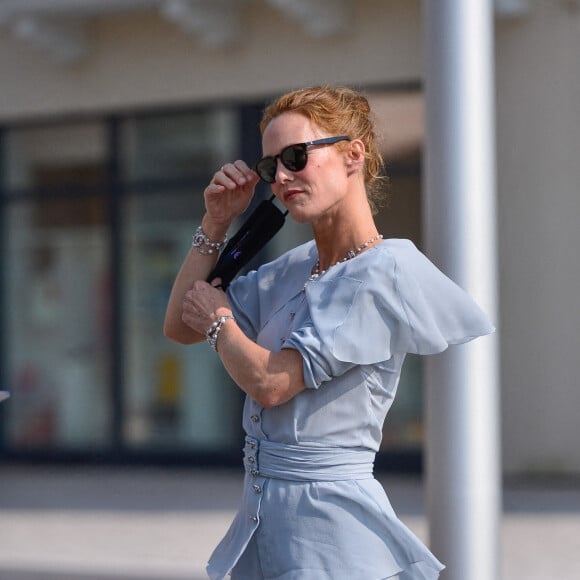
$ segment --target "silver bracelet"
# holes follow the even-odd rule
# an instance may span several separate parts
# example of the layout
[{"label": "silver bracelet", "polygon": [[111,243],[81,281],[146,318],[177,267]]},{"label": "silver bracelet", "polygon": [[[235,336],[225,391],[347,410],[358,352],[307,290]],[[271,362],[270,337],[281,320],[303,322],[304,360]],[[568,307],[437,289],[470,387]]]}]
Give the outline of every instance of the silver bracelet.
[{"label": "silver bracelet", "polygon": [[227,234],[222,242],[214,242],[209,239],[200,225],[193,236],[192,241],[192,247],[197,248],[198,252],[205,255],[212,254],[221,250],[226,244],[228,240]]},{"label": "silver bracelet", "polygon": [[217,342],[219,334],[223,325],[226,321],[230,319],[234,320],[234,317],[231,315],[222,315],[210,326],[206,332],[206,339],[209,345],[213,350],[217,352]]}]

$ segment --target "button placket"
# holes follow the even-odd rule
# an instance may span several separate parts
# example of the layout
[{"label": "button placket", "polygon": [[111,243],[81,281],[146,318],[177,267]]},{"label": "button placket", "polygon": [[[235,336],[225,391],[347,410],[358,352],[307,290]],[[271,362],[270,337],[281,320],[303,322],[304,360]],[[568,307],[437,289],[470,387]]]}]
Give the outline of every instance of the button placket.
[{"label": "button placket", "polygon": [[244,451],[244,459],[247,469],[252,476],[256,476],[258,472],[257,457],[258,447],[258,443],[255,439],[250,437],[246,437],[246,443]]},{"label": "button placket", "polygon": [[259,514],[261,501],[261,496],[264,483],[264,478],[259,478],[258,454],[259,452],[259,440],[249,436],[246,439],[246,444],[244,450],[244,458],[247,469],[250,476],[247,481],[246,504],[248,511],[248,519],[257,526],[260,518]]},{"label": "button placket", "polygon": [[248,436],[257,440],[265,438],[265,434],[262,429],[263,417],[263,413],[264,409],[255,401],[248,397],[244,409],[244,426]]},{"label": "button placket", "polygon": [[259,473],[249,481],[247,490],[248,498],[247,502],[249,519],[257,526],[261,518],[260,510],[264,487],[266,479],[267,478],[259,477]]}]

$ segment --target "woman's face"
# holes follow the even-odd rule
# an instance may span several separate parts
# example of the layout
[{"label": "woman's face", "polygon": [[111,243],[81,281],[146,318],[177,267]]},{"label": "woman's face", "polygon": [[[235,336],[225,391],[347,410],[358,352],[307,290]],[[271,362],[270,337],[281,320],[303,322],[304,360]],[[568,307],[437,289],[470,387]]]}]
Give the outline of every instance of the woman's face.
[{"label": "woman's face", "polygon": [[[314,146],[308,147],[308,160],[304,169],[294,172],[286,169],[278,158],[277,162],[276,181],[271,184],[272,191],[288,210],[293,219],[301,223],[313,223],[325,217],[331,217],[333,212],[337,210],[348,191],[347,168],[347,153],[339,148],[336,143],[332,145]],[[291,112],[287,112],[276,117],[268,124],[262,136],[263,156],[274,156],[279,154],[283,148],[289,145],[335,136],[328,134],[303,115]]]}]

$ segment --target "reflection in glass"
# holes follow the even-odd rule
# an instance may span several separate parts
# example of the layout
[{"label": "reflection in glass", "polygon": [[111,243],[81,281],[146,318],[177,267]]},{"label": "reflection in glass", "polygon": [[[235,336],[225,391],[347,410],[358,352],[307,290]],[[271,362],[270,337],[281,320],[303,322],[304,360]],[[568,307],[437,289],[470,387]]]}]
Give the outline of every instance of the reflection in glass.
[{"label": "reflection in glass", "polygon": [[[178,346],[162,336],[163,317],[171,284],[204,212],[202,191],[215,169],[241,155],[241,108],[216,106],[196,110],[121,116],[119,141],[107,138],[117,125],[102,120],[5,129],[3,136],[3,185],[11,195],[2,198],[6,244],[3,248],[4,309],[4,387],[12,392],[12,398],[2,404],[7,449],[64,449],[108,446],[113,437],[112,412],[116,411],[129,450],[218,451],[237,449],[240,441],[242,393],[233,385],[217,357],[206,345]],[[371,97],[385,142],[384,153],[390,178],[391,203],[377,214],[378,229],[387,237],[409,237],[421,248],[421,187],[420,168],[423,128],[421,91],[377,91]],[[421,357],[408,357],[396,400],[385,424],[382,450],[419,449],[423,433]],[[121,291],[121,384],[112,384],[110,297],[112,287]],[[311,227],[288,221],[259,258],[269,260],[311,237]],[[120,280],[112,280],[109,244],[120,238],[121,242]],[[108,189],[107,167],[118,167],[120,180],[114,197]],[[109,220],[109,202],[121,203],[121,220]],[[119,388],[123,403],[113,410],[112,388]],[[269,188],[262,189],[258,197],[269,198]],[[119,154],[118,165],[107,163]]]},{"label": "reflection in glass", "polygon": [[168,179],[172,180],[210,174],[227,160],[233,159],[238,147],[238,111],[228,109],[216,108],[216,109],[193,112],[146,116],[128,120],[124,125],[123,140],[126,145],[124,153],[124,180],[134,181]]},{"label": "reflection in glass", "polygon": [[6,186],[10,189],[20,190],[36,187],[53,187],[65,184],[95,185],[103,183],[106,136],[105,126],[97,122],[68,125],[17,129],[8,131],[6,142]]},{"label": "reflection in glass", "polygon": [[85,448],[106,443],[109,435],[110,410],[108,406],[109,360],[108,334],[109,293],[106,238],[103,224],[104,210],[100,199],[91,197],[66,200],[22,201],[7,208],[6,307],[8,380],[12,393],[11,404],[7,407],[9,443],[15,448],[60,447]]},{"label": "reflection in glass", "polygon": [[125,436],[130,447],[147,447],[197,448],[205,451],[230,449],[236,444],[240,426],[241,393],[229,378],[217,356],[206,344],[182,346],[169,341],[163,334],[163,321],[168,298],[176,272],[190,247],[194,224],[201,223],[203,198],[186,192],[130,196],[125,208],[126,237],[124,241],[125,285],[124,295],[125,361]]},{"label": "reflection in glass", "polygon": [[381,445],[381,451],[394,450],[399,451],[407,449],[411,450],[421,448],[424,435],[423,410],[422,367],[421,357],[417,355],[407,355],[403,368],[395,399],[385,422],[383,432],[383,439]]}]

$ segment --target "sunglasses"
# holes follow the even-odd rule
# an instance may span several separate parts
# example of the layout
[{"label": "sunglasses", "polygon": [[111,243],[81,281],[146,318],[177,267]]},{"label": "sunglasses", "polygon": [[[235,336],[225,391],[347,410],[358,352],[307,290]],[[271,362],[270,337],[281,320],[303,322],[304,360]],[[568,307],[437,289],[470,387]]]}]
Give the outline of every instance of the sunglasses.
[{"label": "sunglasses", "polygon": [[258,161],[254,169],[261,179],[268,183],[274,183],[276,179],[277,165],[278,158],[284,167],[293,172],[301,171],[306,167],[308,159],[307,147],[315,145],[327,145],[346,140],[350,141],[348,136],[336,136],[290,145],[284,148],[278,155],[272,156],[267,156]]}]

